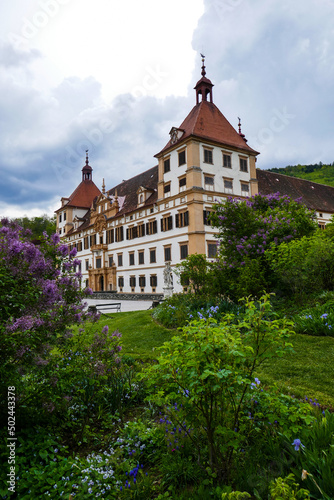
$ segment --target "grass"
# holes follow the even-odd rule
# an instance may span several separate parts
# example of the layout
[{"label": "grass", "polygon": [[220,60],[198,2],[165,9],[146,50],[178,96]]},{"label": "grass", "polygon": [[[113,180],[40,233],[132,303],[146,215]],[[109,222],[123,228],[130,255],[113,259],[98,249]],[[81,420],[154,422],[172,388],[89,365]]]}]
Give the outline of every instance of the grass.
[{"label": "grass", "polygon": [[106,315],[102,315],[98,324],[102,327],[108,324],[110,332],[117,329],[121,332],[123,345],[122,354],[130,355],[135,358],[139,358],[144,361],[148,359],[156,359],[157,355],[156,348],[160,346],[166,341],[170,340],[172,336],[176,334],[176,330],[170,330],[162,326],[155,323],[151,316],[152,312],[151,310],[117,313],[113,313]]},{"label": "grass", "polygon": [[291,339],[294,349],[294,353],[287,354],[284,358],[271,359],[270,361],[266,361],[257,371],[257,375],[263,383],[270,385],[276,384],[281,389],[285,392],[292,394],[300,398],[307,397],[313,399],[317,399],[320,404],[334,409],[334,338],[330,337],[324,337],[296,334]]},{"label": "grass", "polygon": [[[256,374],[264,385],[277,385],[283,392],[292,394],[299,398],[307,397],[318,400],[319,404],[334,409],[334,338],[296,334],[291,340],[295,351],[282,358],[271,359],[259,367]],[[151,318],[152,311],[137,311],[102,315],[99,324],[101,328],[107,324],[111,332],[117,329],[122,333],[123,354],[130,355],[143,361],[157,358],[156,348],[172,338],[178,330],[169,330],[158,324]]]}]

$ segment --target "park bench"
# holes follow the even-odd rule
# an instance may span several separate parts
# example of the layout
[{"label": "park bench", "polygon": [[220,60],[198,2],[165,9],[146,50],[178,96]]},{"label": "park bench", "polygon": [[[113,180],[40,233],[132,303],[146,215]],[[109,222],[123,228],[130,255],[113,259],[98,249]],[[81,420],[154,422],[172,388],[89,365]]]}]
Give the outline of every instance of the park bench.
[{"label": "park bench", "polygon": [[117,312],[121,312],[121,303],[115,302],[111,303],[105,303],[93,305],[89,306],[88,309],[89,312],[101,312],[102,314],[106,314],[101,310],[105,309],[104,310],[108,309],[109,311],[112,310],[116,310]]}]

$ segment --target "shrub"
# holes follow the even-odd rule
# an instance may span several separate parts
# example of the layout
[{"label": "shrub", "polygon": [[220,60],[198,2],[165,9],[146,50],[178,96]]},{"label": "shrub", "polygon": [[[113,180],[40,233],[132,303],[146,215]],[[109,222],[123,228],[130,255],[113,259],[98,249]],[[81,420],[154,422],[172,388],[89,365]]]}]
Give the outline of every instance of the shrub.
[{"label": "shrub", "polygon": [[[219,250],[218,277],[224,279],[225,293],[233,293],[235,297],[240,298],[246,293],[259,295],[263,289],[272,290],[275,283],[275,278],[265,258],[266,251],[272,244],[276,246],[313,233],[316,229],[314,214],[308,210],[306,206],[285,196],[277,194],[266,196],[259,194],[245,200],[229,198],[224,202],[216,204],[210,217],[213,225],[218,228],[220,245]],[[243,285],[241,279],[246,280]],[[257,266],[252,262],[256,260]]]},{"label": "shrub", "polygon": [[334,336],[334,304],[328,301],[325,305],[313,307],[306,310],[299,314],[294,316],[295,331],[298,333],[320,336]]},{"label": "shrub", "polygon": [[0,363],[0,418],[4,416],[7,386],[15,387],[17,400],[24,400],[24,385],[32,374],[40,373],[48,365],[51,351],[55,345],[59,347],[65,344],[70,334],[67,328],[74,323],[81,323],[85,316],[82,300],[85,295],[80,286],[81,273],[77,270],[79,263],[75,258],[76,248],[70,252],[67,246],[60,243],[59,235],[55,234],[50,238],[45,234],[40,246],[35,246],[27,237],[24,231],[15,224],[3,218],[0,228],[0,332],[1,340]]},{"label": "shrub", "polygon": [[298,240],[295,240],[288,243],[283,243],[278,246],[272,246],[266,253],[266,257],[272,270],[279,280],[283,289],[287,292],[296,296],[301,299],[306,295],[326,290],[333,290],[334,284],[334,243],[332,239],[327,238],[323,231],[318,231],[311,236],[306,236]]},{"label": "shrub", "polygon": [[234,451],[240,448],[245,438],[243,431],[248,425],[249,417],[245,415],[246,395],[249,390],[255,368],[265,359],[277,355],[281,355],[291,347],[287,340],[291,331],[291,324],[286,320],[277,320],[272,316],[269,296],[265,296],[257,303],[247,300],[245,314],[239,319],[227,314],[218,325],[212,320],[194,321],[184,328],[181,334],[163,345],[158,364],[150,367],[146,371],[146,377],[155,390],[150,398],[158,403],[167,405],[173,422],[181,427],[185,425],[192,427],[194,434],[189,435],[197,452],[199,461],[203,466],[207,461],[211,469],[220,479],[229,477],[234,459]]}]

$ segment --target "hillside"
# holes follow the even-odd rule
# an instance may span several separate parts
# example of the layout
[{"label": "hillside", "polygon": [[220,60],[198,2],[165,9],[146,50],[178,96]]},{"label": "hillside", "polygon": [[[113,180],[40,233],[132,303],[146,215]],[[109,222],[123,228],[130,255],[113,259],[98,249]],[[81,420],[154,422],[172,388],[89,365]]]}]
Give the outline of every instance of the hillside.
[{"label": "hillside", "polygon": [[269,171],[281,174],[300,178],[314,182],[327,185],[334,187],[334,162],[331,164],[324,164],[321,162],[318,164],[302,165],[288,166],[280,168],[274,168],[268,169]]}]

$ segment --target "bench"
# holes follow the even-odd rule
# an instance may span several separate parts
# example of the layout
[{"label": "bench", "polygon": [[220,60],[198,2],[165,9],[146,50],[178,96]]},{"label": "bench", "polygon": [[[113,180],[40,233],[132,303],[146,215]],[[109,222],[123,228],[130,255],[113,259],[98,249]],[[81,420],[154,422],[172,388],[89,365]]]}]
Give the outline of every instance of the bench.
[{"label": "bench", "polygon": [[101,309],[117,310],[115,311],[120,312],[121,312],[121,303],[113,302],[115,303],[107,303],[92,305],[88,307],[88,311],[96,313],[96,312],[100,312],[103,314],[105,314]]}]

